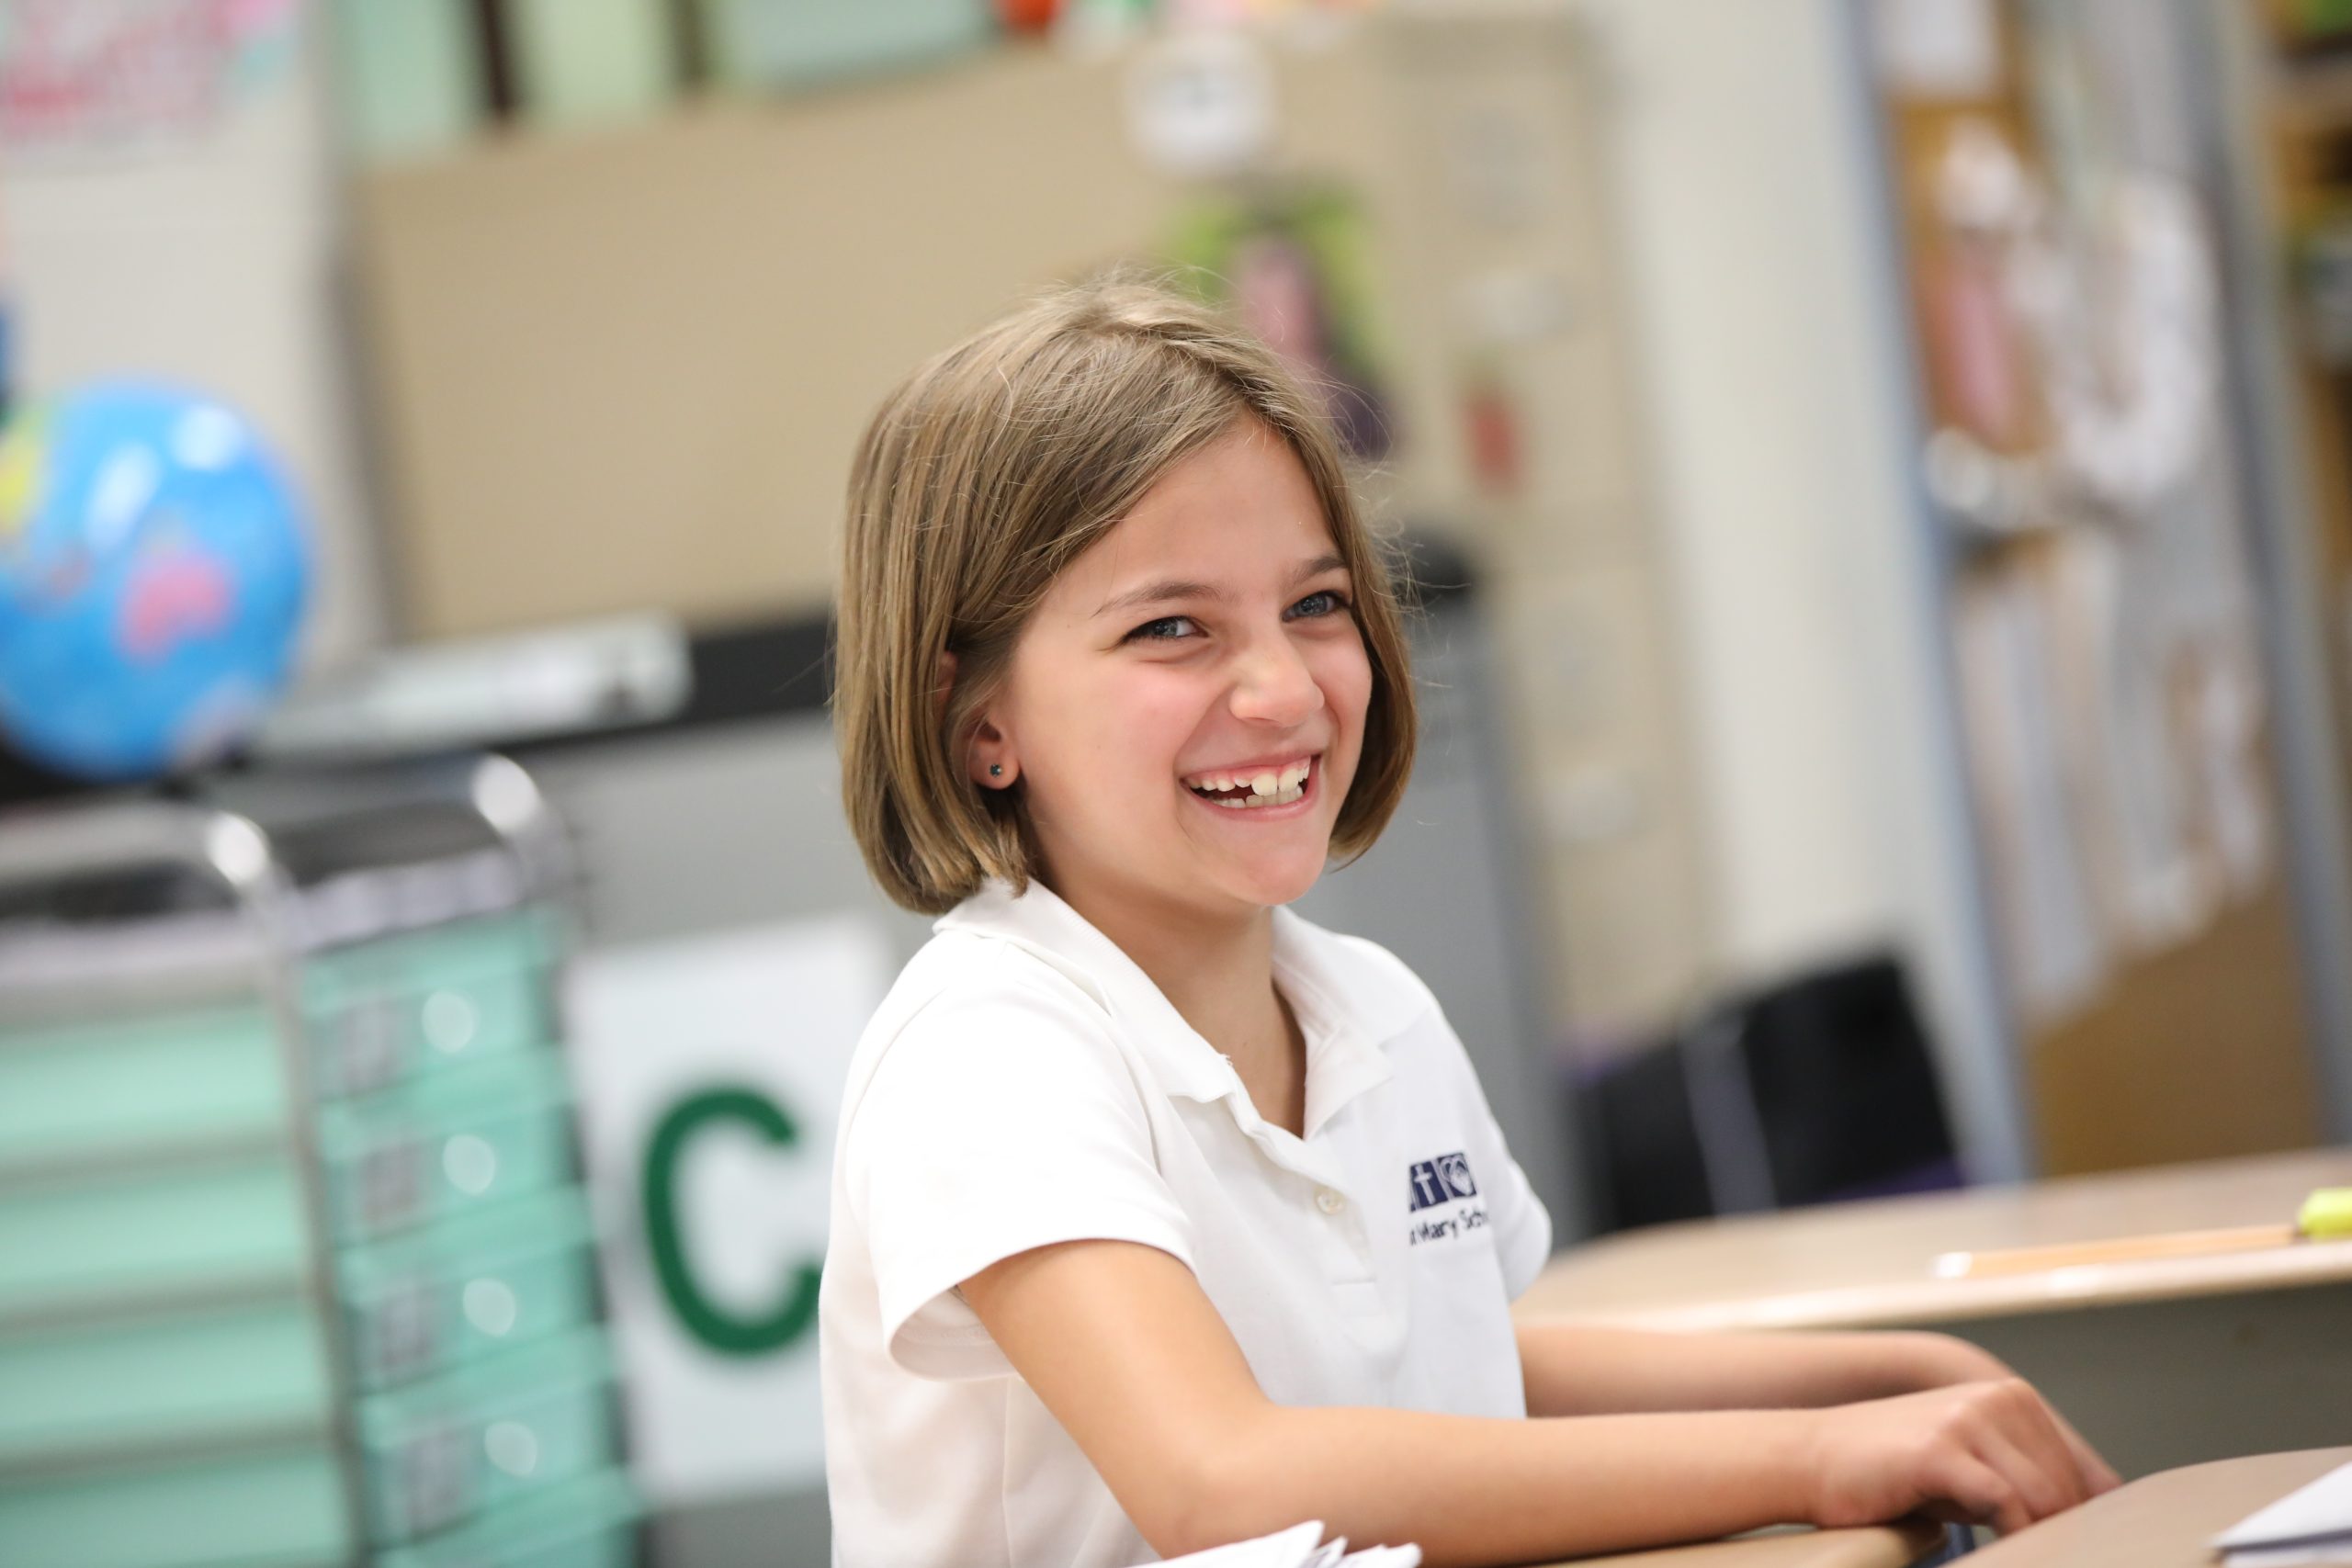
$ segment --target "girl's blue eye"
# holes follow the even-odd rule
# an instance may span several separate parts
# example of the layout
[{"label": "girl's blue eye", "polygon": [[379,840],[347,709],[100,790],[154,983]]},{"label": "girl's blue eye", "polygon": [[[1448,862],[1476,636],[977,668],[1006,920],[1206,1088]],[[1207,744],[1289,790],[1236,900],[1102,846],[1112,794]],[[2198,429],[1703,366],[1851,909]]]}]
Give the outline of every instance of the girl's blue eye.
[{"label": "girl's blue eye", "polygon": [[1329,615],[1346,608],[1346,601],[1338,592],[1326,590],[1308,595],[1292,608],[1293,616],[1311,618]]},{"label": "girl's blue eye", "polygon": [[1159,618],[1136,628],[1127,635],[1127,640],[1176,640],[1186,635],[1185,629],[1193,624],[1189,616],[1173,615]]}]

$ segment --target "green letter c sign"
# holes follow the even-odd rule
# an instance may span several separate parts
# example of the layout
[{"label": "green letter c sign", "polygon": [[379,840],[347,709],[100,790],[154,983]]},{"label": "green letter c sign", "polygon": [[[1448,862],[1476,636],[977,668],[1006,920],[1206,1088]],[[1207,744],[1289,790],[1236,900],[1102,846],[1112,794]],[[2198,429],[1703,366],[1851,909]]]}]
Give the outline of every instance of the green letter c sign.
[{"label": "green letter c sign", "polygon": [[750,1358],[778,1349],[806,1334],[815,1324],[821,1271],[820,1263],[804,1259],[794,1267],[789,1285],[774,1310],[763,1315],[741,1316],[712,1302],[694,1277],[679,1220],[676,1190],[677,1170],[687,1146],[698,1134],[715,1124],[732,1122],[747,1125],[780,1149],[797,1144],[797,1131],[782,1108],[758,1089],[732,1085],[704,1089],[681,1100],[659,1122],[649,1144],[643,1169],[642,1199],[650,1256],[663,1296],[694,1337],[721,1355]]}]

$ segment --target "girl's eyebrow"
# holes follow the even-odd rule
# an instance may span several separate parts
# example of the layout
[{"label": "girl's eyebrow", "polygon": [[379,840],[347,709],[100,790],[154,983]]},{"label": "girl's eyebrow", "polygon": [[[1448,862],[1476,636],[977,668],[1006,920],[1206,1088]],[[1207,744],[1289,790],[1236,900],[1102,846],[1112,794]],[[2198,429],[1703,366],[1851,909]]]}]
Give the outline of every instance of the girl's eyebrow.
[{"label": "girl's eyebrow", "polygon": [[1195,600],[1220,601],[1225,595],[1212,584],[1188,580],[1161,580],[1118,595],[1102,604],[1094,614],[1097,617],[1117,612],[1170,602]]},{"label": "girl's eyebrow", "polygon": [[[1168,579],[1151,582],[1107,600],[1094,613],[1096,618],[1114,612],[1128,611],[1171,602],[1204,600],[1220,603],[1227,595],[1216,585],[1193,580]],[[1333,570],[1344,570],[1347,562],[1336,554],[1326,554],[1303,563],[1290,577],[1293,586]]]}]

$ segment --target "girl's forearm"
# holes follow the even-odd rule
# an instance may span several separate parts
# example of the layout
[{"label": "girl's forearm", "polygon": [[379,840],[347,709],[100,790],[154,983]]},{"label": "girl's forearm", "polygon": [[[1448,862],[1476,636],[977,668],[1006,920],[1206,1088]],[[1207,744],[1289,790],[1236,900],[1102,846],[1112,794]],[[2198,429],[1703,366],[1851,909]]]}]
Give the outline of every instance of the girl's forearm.
[{"label": "girl's forearm", "polygon": [[1573,1416],[1629,1412],[1807,1408],[1887,1397],[1953,1382],[2005,1376],[2007,1370],[1992,1356],[1947,1336],[1921,1333],[1664,1333],[1536,1323],[1521,1325],[1518,1337],[1530,1415]]},{"label": "girl's forearm", "polygon": [[1204,1514],[1183,1533],[1201,1544],[1248,1538],[1314,1517],[1358,1545],[1415,1541],[1431,1565],[1522,1562],[1704,1539],[1810,1517],[1811,1489],[1805,1450],[1809,1417],[1797,1412],[1745,1411],[1516,1421],[1379,1409],[1266,1407],[1230,1448],[1200,1498]]}]

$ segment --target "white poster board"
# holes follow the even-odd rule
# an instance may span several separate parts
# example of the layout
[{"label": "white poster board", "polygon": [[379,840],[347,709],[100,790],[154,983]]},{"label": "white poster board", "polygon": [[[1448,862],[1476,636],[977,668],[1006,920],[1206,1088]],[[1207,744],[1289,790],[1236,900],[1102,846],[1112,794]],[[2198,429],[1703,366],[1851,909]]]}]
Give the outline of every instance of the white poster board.
[{"label": "white poster board", "polygon": [[632,1472],[656,1505],[820,1484],[823,1457],[815,1330],[815,1292],[824,1249],[834,1126],[849,1055],[895,969],[888,939],[867,920],[846,919],[765,926],[582,953],[571,966],[567,998],[589,1179],[603,1238],[603,1266],[622,1365]]},{"label": "white poster board", "polygon": [[1992,0],[1877,0],[1872,17],[1880,73],[1887,85],[1906,95],[1928,98],[1981,98],[1996,91],[2001,77],[2001,39],[1998,17]]}]

